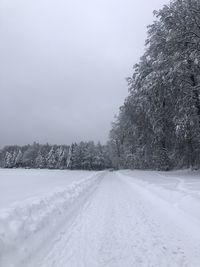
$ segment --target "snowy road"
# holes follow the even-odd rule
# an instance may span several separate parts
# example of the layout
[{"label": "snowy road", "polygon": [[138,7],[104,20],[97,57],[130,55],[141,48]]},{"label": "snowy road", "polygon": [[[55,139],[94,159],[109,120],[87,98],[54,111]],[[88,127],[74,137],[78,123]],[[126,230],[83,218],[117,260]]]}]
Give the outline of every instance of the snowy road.
[{"label": "snowy road", "polygon": [[48,267],[101,267],[105,266],[114,267],[127,267],[131,266],[138,267],[200,267],[200,227],[199,220],[180,209],[177,205],[173,205],[152,192],[151,188],[146,187],[144,181],[119,173],[114,172],[112,173],[107,173],[101,181],[96,189],[68,223],[62,228],[54,241],[48,248],[45,253],[41,253],[39,258],[29,266]]},{"label": "snowy road", "polygon": [[[58,180],[58,185],[61,181],[63,186],[56,189],[52,187],[32,198],[15,203],[6,209],[0,210],[0,267],[105,267],[200,267],[200,184],[199,173],[185,172],[170,172],[166,173],[149,171],[120,171],[116,172],[83,173],[82,180],[80,171],[79,178],[70,183]],[[71,176],[76,177],[75,173],[71,171]],[[40,192],[35,187],[33,192]]]}]

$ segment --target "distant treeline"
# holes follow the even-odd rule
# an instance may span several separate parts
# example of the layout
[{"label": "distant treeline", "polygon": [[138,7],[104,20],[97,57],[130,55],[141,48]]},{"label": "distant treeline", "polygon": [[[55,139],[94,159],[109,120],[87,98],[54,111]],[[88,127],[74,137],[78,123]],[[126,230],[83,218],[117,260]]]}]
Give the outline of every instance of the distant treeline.
[{"label": "distant treeline", "polygon": [[107,147],[100,144],[95,145],[94,142],[81,142],[78,144],[74,143],[70,146],[62,145],[48,145],[50,144],[43,145],[36,143],[31,144],[33,145],[17,146],[7,146],[0,150],[0,167],[5,168],[41,168],[55,169],[90,170],[100,170],[108,168],[112,165],[108,154]]}]

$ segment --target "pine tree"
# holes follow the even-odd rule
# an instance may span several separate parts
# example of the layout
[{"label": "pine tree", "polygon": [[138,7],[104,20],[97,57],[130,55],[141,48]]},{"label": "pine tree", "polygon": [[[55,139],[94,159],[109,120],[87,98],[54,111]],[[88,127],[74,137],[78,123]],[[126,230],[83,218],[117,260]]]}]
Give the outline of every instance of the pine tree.
[{"label": "pine tree", "polygon": [[56,167],[56,162],[57,164],[56,159],[55,151],[54,147],[52,147],[49,152],[47,156],[47,168],[51,169],[55,169]]}]

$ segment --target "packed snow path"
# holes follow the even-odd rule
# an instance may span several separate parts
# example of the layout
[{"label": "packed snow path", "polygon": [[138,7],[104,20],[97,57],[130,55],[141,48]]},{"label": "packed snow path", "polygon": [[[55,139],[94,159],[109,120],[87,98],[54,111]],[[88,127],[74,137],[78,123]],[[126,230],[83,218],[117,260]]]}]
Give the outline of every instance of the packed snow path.
[{"label": "packed snow path", "polygon": [[116,172],[112,173],[107,173],[95,191],[70,222],[66,222],[66,226],[60,232],[55,241],[47,248],[45,256],[42,252],[36,263],[31,266],[46,267],[101,267],[105,266],[112,267],[187,267],[200,267],[200,226],[197,220],[178,208],[176,205],[172,205],[159,197],[146,187],[138,180]]},{"label": "packed snow path", "polygon": [[45,194],[38,195],[33,199],[23,201],[5,210],[0,210],[0,267],[106,267],[200,267],[200,183],[199,174],[188,176],[183,173],[178,174],[173,172],[165,173],[138,171],[121,171],[119,172],[108,172],[92,173],[84,178]]}]

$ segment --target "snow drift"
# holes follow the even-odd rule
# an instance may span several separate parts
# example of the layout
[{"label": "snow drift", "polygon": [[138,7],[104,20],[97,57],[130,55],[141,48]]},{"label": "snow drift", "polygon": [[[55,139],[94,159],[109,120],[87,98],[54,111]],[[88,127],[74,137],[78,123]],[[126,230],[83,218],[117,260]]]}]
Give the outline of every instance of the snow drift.
[{"label": "snow drift", "polygon": [[[94,190],[104,172],[93,174],[88,177],[77,182],[75,182],[62,189],[58,189],[44,196],[30,199],[24,202],[13,205],[11,208],[0,211],[0,266],[13,267],[26,265],[33,253],[42,248],[43,243],[48,241],[48,237],[50,237],[54,231],[58,231],[58,228],[62,226],[70,215],[70,212],[82,205],[84,199],[88,198]],[[9,259],[12,257],[12,264]]]}]

